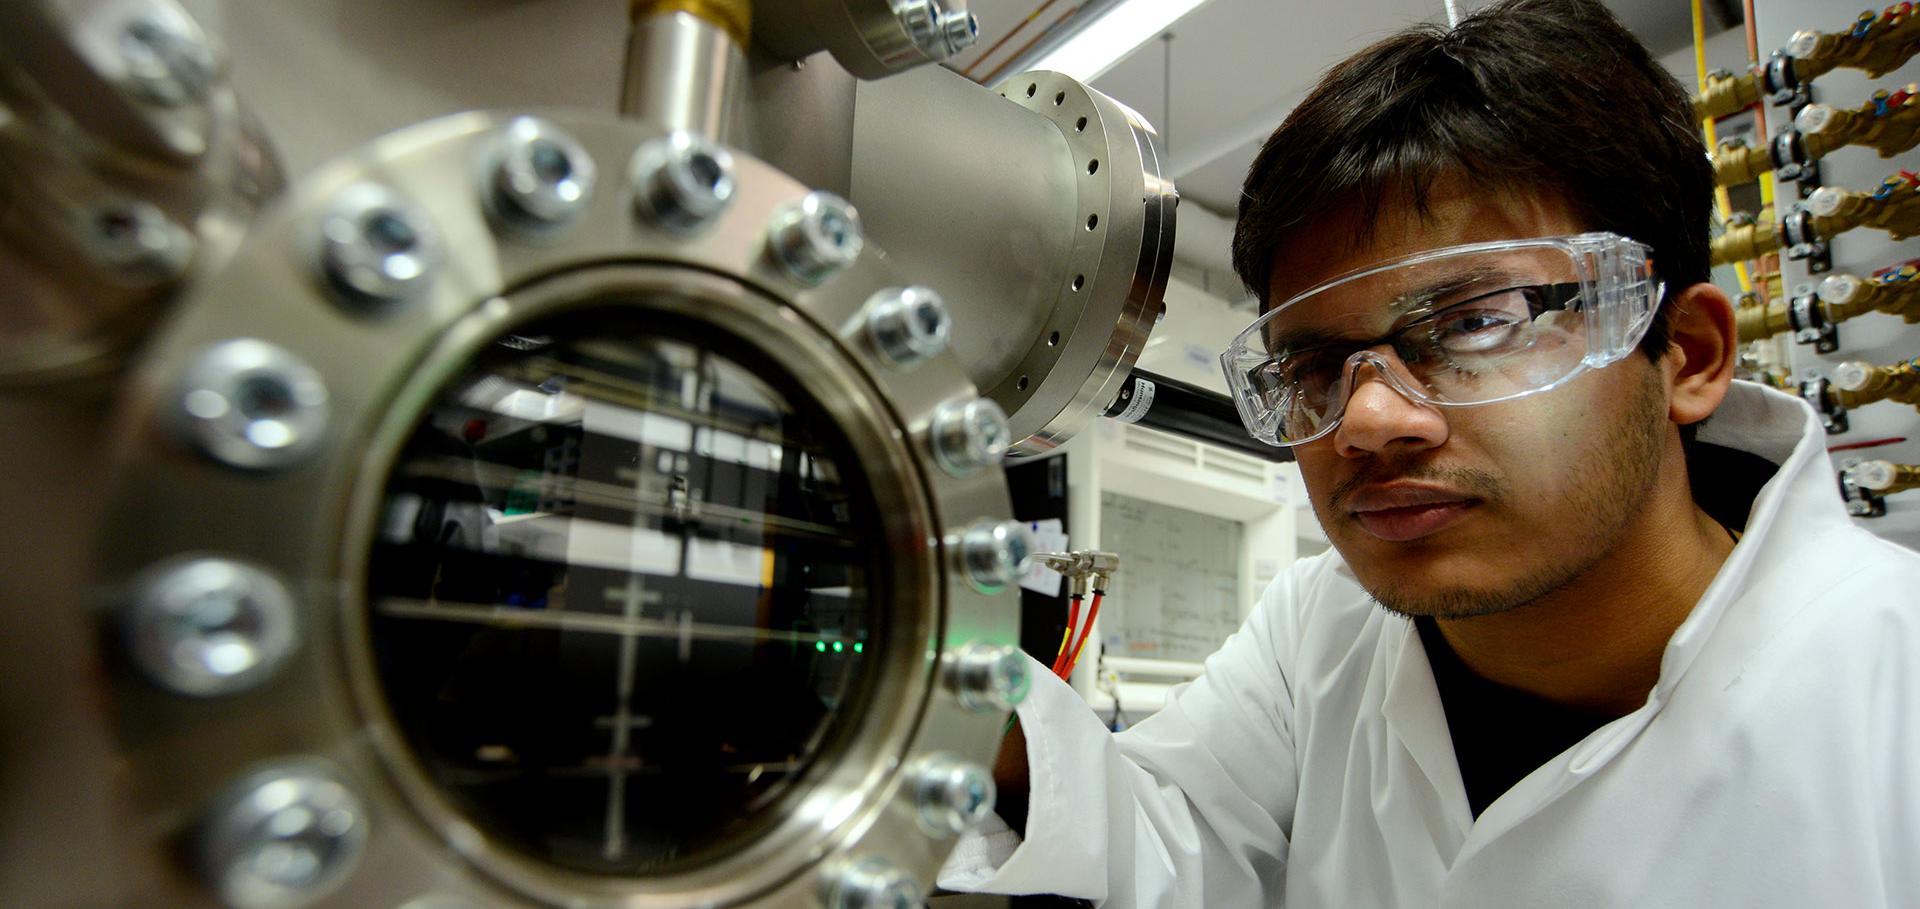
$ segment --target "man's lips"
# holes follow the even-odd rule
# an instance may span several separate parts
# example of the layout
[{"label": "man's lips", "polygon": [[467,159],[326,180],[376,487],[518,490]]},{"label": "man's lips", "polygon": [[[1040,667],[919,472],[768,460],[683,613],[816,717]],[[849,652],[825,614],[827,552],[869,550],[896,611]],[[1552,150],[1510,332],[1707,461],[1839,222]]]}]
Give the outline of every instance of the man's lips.
[{"label": "man's lips", "polygon": [[1348,503],[1347,510],[1368,534],[1389,542],[1404,542],[1431,535],[1465,518],[1480,501],[1474,497],[1442,487],[1405,483],[1372,484],[1357,490]]}]

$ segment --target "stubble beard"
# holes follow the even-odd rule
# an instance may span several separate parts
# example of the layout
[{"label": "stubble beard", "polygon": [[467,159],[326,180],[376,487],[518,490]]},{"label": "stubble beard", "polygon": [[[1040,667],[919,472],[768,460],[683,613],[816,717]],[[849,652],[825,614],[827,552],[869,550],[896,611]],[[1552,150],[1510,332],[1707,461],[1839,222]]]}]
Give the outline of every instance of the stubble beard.
[{"label": "stubble beard", "polygon": [[[1605,436],[1603,447],[1583,470],[1594,482],[1578,484],[1559,510],[1564,521],[1582,526],[1565,538],[1590,542],[1560,559],[1500,587],[1434,586],[1419,580],[1361,582],[1380,606],[1400,616],[1460,619],[1490,615],[1527,607],[1585,578],[1623,542],[1629,526],[1651,495],[1661,464],[1666,425],[1666,408],[1658,383],[1650,376],[1636,387],[1636,399],[1618,430]],[[1460,471],[1455,480],[1461,487],[1498,488],[1498,480],[1475,471]],[[1488,552],[1481,554],[1490,561],[1501,559],[1506,553]]]}]

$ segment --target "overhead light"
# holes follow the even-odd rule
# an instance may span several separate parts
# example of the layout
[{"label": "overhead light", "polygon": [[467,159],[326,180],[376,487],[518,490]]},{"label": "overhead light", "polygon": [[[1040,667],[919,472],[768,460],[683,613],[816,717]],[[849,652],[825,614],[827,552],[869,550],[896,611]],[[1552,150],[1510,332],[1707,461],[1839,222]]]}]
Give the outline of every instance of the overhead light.
[{"label": "overhead light", "polygon": [[1207,0],[1122,0],[1081,29],[1072,37],[1033,64],[1031,69],[1058,71],[1082,82],[1088,82],[1104,73],[1119,61]]}]

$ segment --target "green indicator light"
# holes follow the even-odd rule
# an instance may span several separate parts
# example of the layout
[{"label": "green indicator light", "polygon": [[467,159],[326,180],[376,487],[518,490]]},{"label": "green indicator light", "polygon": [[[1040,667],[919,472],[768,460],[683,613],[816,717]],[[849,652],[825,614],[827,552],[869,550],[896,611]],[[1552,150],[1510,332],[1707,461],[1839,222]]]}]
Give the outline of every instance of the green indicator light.
[{"label": "green indicator light", "polygon": [[839,653],[844,651],[844,644],[840,641],[834,641],[832,645],[834,652]]},{"label": "green indicator light", "polygon": [[854,653],[863,653],[863,643],[857,641],[854,645]]},{"label": "green indicator light", "polygon": [[819,652],[826,652],[826,643],[823,641],[816,641],[816,650]]}]

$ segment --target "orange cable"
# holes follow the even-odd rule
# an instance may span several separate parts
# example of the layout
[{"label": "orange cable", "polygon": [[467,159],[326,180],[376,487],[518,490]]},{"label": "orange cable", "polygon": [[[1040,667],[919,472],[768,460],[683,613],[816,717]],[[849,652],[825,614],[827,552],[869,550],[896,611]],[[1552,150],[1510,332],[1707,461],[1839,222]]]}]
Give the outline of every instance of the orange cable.
[{"label": "orange cable", "polygon": [[979,55],[960,73],[964,76],[971,77],[973,70],[993,54],[1009,40],[1032,23],[1048,8],[1059,0],[1045,0],[1045,2],[1031,12],[1017,25]]}]

